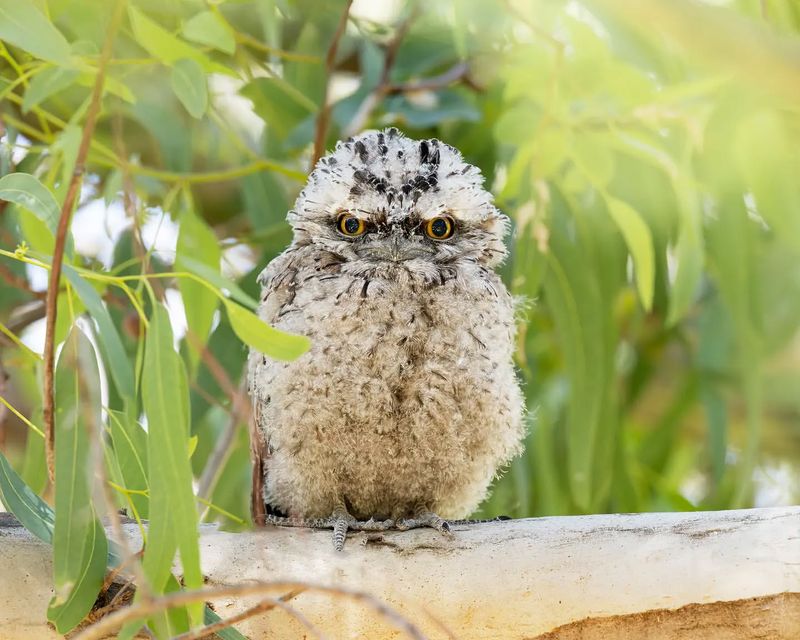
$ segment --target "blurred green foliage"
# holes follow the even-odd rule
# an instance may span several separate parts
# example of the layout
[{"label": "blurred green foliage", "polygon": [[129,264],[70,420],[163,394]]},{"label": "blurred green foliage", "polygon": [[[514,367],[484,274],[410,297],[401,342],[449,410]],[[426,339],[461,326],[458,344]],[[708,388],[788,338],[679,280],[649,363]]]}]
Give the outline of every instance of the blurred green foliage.
[{"label": "blurred green foliage", "polygon": [[[779,0],[732,0],[707,4],[690,0],[454,0],[423,4],[355,2],[333,58],[326,60],[346,4],[305,0],[128,0],[108,67],[100,117],[89,148],[82,194],[66,253],[56,336],[61,343],[81,316],[100,364],[102,398],[86,400],[102,417],[94,432],[115,499],[135,518],[150,518],[164,557],[146,556],[145,571],[157,590],[175,588],[168,570],[176,548],[197,583],[194,489],[205,517],[237,529],[248,524],[250,473],[240,385],[247,343],[288,359],[305,347],[260,325],[249,310],[258,294],[254,276],[291,238],[284,220],[309,168],[317,132],[326,147],[364,128],[396,125],[412,137],[437,137],[460,149],[481,171],[515,226],[503,275],[521,304],[517,358],[531,416],[526,452],[497,483],[481,514],[527,515],[741,507],[773,501],[768,479],[778,473],[779,500],[797,500],[800,433],[800,5]],[[103,0],[0,0],[0,200],[0,313],[4,451],[21,477],[1,484],[0,492],[27,486],[57,504],[56,531],[70,523],[47,480],[42,436],[41,357],[31,348],[44,313],[42,276],[53,252],[54,234],[78,150],[114,2]],[[178,309],[181,299],[187,327],[177,333],[178,356],[156,356],[149,343],[173,343],[165,308]],[[71,491],[88,510],[73,531],[93,529],[94,499],[78,480]],[[76,383],[76,367],[61,366],[61,385]],[[329,127],[318,126],[325,102],[330,105]],[[185,626],[187,618],[176,616],[157,625]]]}]

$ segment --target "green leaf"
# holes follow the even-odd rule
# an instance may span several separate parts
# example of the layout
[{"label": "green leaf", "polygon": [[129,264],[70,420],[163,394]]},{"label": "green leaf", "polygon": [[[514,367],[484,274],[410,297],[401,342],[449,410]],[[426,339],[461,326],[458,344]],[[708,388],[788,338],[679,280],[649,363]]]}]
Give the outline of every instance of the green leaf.
[{"label": "green leaf", "polygon": [[76,270],[65,264],[63,270],[65,276],[73,287],[84,304],[87,310],[97,324],[99,343],[104,356],[107,367],[111,374],[117,387],[118,392],[124,399],[131,400],[135,397],[135,386],[132,368],[120,336],[100,296],[94,288],[80,276]]},{"label": "green leaf", "polygon": [[[167,587],[175,551],[180,551],[185,583],[189,588],[198,588],[203,585],[198,544],[198,518],[192,486],[193,477],[189,457],[189,408],[188,385],[183,363],[173,346],[173,336],[167,310],[159,303],[154,307],[145,342],[144,371],[142,390],[144,408],[148,421],[148,461],[150,489],[150,524],[147,550],[144,557],[143,567],[156,593],[163,593]],[[202,614],[202,604],[190,606],[193,622],[199,622]]]},{"label": "green leaf", "polygon": [[197,14],[184,23],[182,29],[183,36],[188,40],[213,47],[225,53],[232,54],[236,47],[234,36],[230,29],[218,15],[211,11],[204,11]]},{"label": "green leaf", "polygon": [[600,188],[606,186],[613,177],[615,168],[614,157],[607,142],[608,136],[601,134],[594,134],[583,133],[573,138],[572,158],[575,164],[590,180],[596,186]]},{"label": "green leaf", "polygon": [[[147,434],[134,418],[125,412],[109,410],[110,429],[113,446],[113,453],[118,475],[118,482],[127,489],[134,491],[149,491],[147,476]],[[140,519],[149,519],[149,497],[138,493],[132,493],[128,495]]]},{"label": "green leaf", "polygon": [[0,501],[7,510],[12,513],[29,532],[47,544],[52,543],[55,518],[52,508],[24,483],[21,477],[15,472],[4,455],[0,451]]},{"label": "green leaf", "polygon": [[623,270],[602,269],[603,265],[624,263],[625,249],[608,217],[603,215],[600,205],[588,211],[576,202],[567,203],[558,190],[552,191],[548,265],[542,289],[546,306],[552,317],[556,334],[564,362],[564,383],[568,385],[564,431],[566,446],[566,475],[575,504],[581,511],[592,512],[608,490],[612,479],[613,448],[615,441],[613,431],[614,355],[617,338],[612,319],[612,305],[622,284]]},{"label": "green leaf", "polygon": [[63,35],[39,9],[34,2],[14,0],[0,0],[0,39],[24,50],[39,58],[59,64],[67,62],[71,56],[70,45]]},{"label": "green leaf", "polygon": [[200,277],[220,290],[225,290],[230,292],[230,297],[243,305],[251,309],[255,309],[258,305],[257,301],[250,296],[234,282],[224,277],[219,271],[218,266],[213,268],[202,262],[186,255],[181,255],[181,264],[187,271]]},{"label": "green leaf", "polygon": [[12,173],[0,178],[0,199],[12,202],[28,210],[45,223],[55,237],[60,215],[60,208],[51,192],[35,176],[25,173]]},{"label": "green leaf", "polygon": [[71,86],[79,74],[77,70],[60,67],[48,67],[35,75],[31,81],[25,93],[22,104],[22,112],[26,113],[49,97]]},{"label": "green leaf", "polygon": [[309,115],[317,112],[317,105],[288,82],[281,78],[257,78],[245,85],[239,92],[244,96],[252,100],[255,112],[260,117],[268,124],[272,135],[282,140]]},{"label": "green leaf", "polygon": [[609,212],[622,234],[633,260],[636,276],[637,288],[642,305],[648,312],[652,307],[654,290],[655,268],[655,258],[652,235],[649,228],[640,214],[625,202],[607,195],[606,200]]},{"label": "green leaf", "polygon": [[[137,97],[123,82],[109,74],[104,77],[104,91],[121,98],[130,104],[135,104],[137,101]],[[82,86],[89,88],[94,86],[96,79],[97,70],[93,68],[89,68],[89,70],[82,72],[77,79],[77,83]]]},{"label": "green leaf", "polygon": [[56,370],[55,461],[55,509],[56,513],[53,543],[53,559],[55,594],[49,605],[47,616],[61,634],[74,628],[91,610],[103,582],[108,555],[108,546],[104,531],[96,516],[91,497],[90,483],[93,467],[90,442],[100,436],[101,410],[99,373],[95,353],[89,340],[77,326],[73,326],[60,354]]},{"label": "green leaf", "polygon": [[25,453],[20,471],[20,475],[24,482],[37,494],[41,494],[45,489],[48,481],[46,464],[44,439],[40,437],[33,437],[29,435],[25,447]]},{"label": "green leaf", "polygon": [[697,194],[688,184],[683,173],[673,181],[679,205],[679,228],[675,254],[677,265],[677,270],[670,294],[668,317],[666,322],[668,326],[673,326],[685,316],[695,299],[703,275],[704,261],[704,244],[702,232],[701,212]]},{"label": "green leaf", "polygon": [[128,11],[135,38],[139,45],[160,61],[166,65],[171,66],[181,59],[190,59],[197,63],[205,72],[216,72],[231,75],[231,70],[227,67],[215,63],[202,52],[168,32],[140,10],[133,6],[129,6]]},{"label": "green leaf", "polygon": [[[247,637],[242,634],[232,627],[228,627],[218,631],[217,631],[215,635],[223,640],[247,640]],[[204,617],[203,621],[205,625],[215,624],[223,619],[207,606],[204,608]]]},{"label": "green leaf", "polygon": [[[53,237],[56,237],[60,214],[60,208],[52,192],[33,175],[26,173],[12,173],[0,178],[0,200],[5,200],[16,204],[32,214],[47,226]],[[68,231],[66,241],[65,253],[68,258],[72,258],[73,250],[73,244],[72,233]],[[27,225],[29,230],[35,229],[36,225]],[[36,245],[43,244],[44,237]],[[46,248],[41,245],[40,250]]]},{"label": "green leaf", "polygon": [[202,68],[196,61],[186,58],[175,61],[171,75],[171,85],[174,92],[191,116],[197,119],[201,118],[207,109],[208,105],[208,94],[205,76]]},{"label": "green leaf", "polygon": [[[200,351],[205,345],[212,326],[213,317],[219,303],[219,297],[205,285],[188,278],[182,278],[177,282],[184,303],[188,327],[196,339],[189,340],[190,354],[190,370],[194,370],[199,358]],[[221,253],[216,236],[211,228],[192,211],[186,210],[180,215],[180,228],[176,256],[176,268],[190,270],[184,263],[183,256],[193,256],[214,272],[219,272]]]},{"label": "green leaf", "polygon": [[232,328],[238,337],[247,344],[260,352],[278,360],[291,361],[296,359],[308,350],[311,343],[307,337],[288,333],[275,329],[263,321],[252,312],[237,304],[227,299],[223,299]]},{"label": "green leaf", "polygon": [[73,124],[68,124],[60,133],[51,148],[55,152],[59,152],[61,159],[61,176],[60,183],[56,189],[56,195],[59,201],[64,201],[76,165],[80,142],[82,137],[82,128]]},{"label": "green leaf", "polygon": [[772,111],[761,111],[742,122],[737,129],[733,149],[740,170],[755,198],[758,212],[775,232],[779,234],[782,240],[796,249],[800,248],[800,189],[797,178],[797,170],[800,154],[780,115]]}]

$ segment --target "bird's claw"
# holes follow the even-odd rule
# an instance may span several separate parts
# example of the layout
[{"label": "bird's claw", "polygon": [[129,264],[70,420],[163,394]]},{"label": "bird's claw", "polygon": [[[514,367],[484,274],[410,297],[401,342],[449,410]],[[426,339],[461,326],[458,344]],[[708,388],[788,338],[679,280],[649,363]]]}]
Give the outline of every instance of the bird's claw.
[{"label": "bird's claw", "polygon": [[432,528],[444,534],[451,534],[451,528],[448,522],[434,513],[429,511],[420,511],[412,518],[407,518],[397,521],[396,528],[402,531],[418,528],[423,528],[425,527]]}]

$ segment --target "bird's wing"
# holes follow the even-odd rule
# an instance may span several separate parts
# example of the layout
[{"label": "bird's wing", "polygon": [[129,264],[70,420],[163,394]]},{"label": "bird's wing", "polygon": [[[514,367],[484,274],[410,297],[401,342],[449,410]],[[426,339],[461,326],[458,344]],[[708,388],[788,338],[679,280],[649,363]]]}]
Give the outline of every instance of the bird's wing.
[{"label": "bird's wing", "polygon": [[[253,463],[251,505],[251,511],[254,523],[258,526],[266,525],[266,515],[284,515],[266,503],[264,490],[271,455],[268,438],[268,431],[262,423],[265,410],[270,400],[255,382],[263,365],[263,355],[253,351],[250,355],[248,377],[249,387],[253,408],[250,431],[251,458]],[[272,324],[282,311],[292,302],[298,269],[296,265],[298,257],[291,247],[268,264],[258,277],[258,281],[262,286],[259,315],[265,322]]]}]

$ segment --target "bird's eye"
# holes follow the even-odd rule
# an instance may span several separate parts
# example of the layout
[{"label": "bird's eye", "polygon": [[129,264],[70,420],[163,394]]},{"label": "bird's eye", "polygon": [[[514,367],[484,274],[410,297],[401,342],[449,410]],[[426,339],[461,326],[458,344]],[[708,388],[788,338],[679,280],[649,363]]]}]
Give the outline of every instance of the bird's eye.
[{"label": "bird's eye", "polygon": [[455,228],[454,220],[449,217],[436,217],[427,221],[424,228],[427,236],[436,240],[443,240],[452,236]]},{"label": "bird's eye", "polygon": [[344,235],[350,237],[354,237],[362,235],[365,232],[366,228],[364,221],[348,213],[341,213],[337,219],[337,229]]}]

